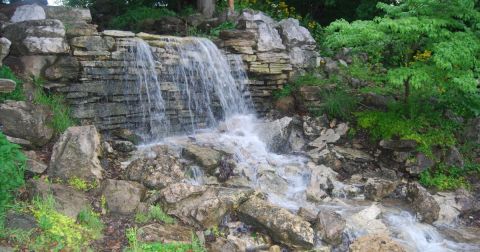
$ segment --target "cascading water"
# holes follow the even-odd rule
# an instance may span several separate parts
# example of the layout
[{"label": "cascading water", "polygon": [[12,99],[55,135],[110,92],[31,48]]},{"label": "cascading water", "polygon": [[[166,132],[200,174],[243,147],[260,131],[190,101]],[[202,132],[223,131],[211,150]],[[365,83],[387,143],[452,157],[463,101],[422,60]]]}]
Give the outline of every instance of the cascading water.
[{"label": "cascading water", "polygon": [[[142,123],[148,130],[144,135],[155,141],[163,137],[162,143],[181,147],[193,139],[184,135],[165,137],[176,132],[194,133],[195,144],[210,146],[232,154],[236,163],[236,171],[244,177],[243,186],[248,186],[264,192],[273,204],[295,211],[301,206],[315,211],[326,208],[334,210],[342,215],[349,224],[344,240],[347,245],[336,247],[333,251],[343,251],[348,250],[348,242],[357,237],[365,234],[365,227],[356,223],[352,216],[365,209],[365,202],[359,204],[355,201],[337,197],[328,202],[314,203],[307,201],[306,190],[312,177],[309,159],[299,155],[281,155],[270,152],[267,146],[263,141],[258,129],[262,122],[251,113],[252,104],[245,86],[247,80],[241,59],[236,57],[227,59],[210,40],[198,38],[186,38],[164,37],[165,45],[165,53],[177,56],[178,64],[173,68],[157,70],[163,59],[156,56],[145,42],[139,41],[133,51],[136,65],[129,69],[129,74],[134,73],[137,91],[141,98],[143,117]],[[479,244],[466,244],[446,239],[433,225],[420,224],[407,210],[381,205],[383,215],[379,221],[385,225],[392,237],[413,251],[469,251],[480,250]],[[166,85],[172,85],[182,98],[184,111],[188,126],[178,130],[170,128],[172,119],[166,106],[171,100],[161,88]],[[196,185],[206,183],[208,179],[200,167],[193,166],[189,169],[192,179],[186,182]],[[203,119],[206,130],[197,131]],[[339,191],[333,195],[342,195],[343,192]]]}]

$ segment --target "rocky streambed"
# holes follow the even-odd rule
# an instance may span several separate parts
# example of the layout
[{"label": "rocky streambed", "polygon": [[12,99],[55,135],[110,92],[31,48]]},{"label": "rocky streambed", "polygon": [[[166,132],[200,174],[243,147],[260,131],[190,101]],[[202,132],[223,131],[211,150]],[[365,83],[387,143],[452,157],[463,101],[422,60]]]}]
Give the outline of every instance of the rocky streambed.
[{"label": "rocky streambed", "polygon": [[[380,155],[372,154],[358,143],[353,147],[344,141],[348,127],[346,123],[324,122],[318,119],[286,117],[266,122],[248,114],[233,117],[213,129],[200,131],[195,134],[167,138],[160,143],[140,146],[130,160],[122,163],[124,179],[138,182],[154,192],[146,196],[145,202],[162,204],[168,213],[189,226],[199,230],[219,227],[223,234],[207,240],[207,247],[213,251],[254,251],[272,249],[273,243],[292,250],[351,251],[479,251],[478,228],[465,226],[459,216],[475,207],[475,198],[466,191],[432,194],[416,182],[411,182],[404,178],[392,176],[394,170],[386,171],[375,167]],[[358,167],[352,174],[343,169],[352,170],[348,166]]]}]

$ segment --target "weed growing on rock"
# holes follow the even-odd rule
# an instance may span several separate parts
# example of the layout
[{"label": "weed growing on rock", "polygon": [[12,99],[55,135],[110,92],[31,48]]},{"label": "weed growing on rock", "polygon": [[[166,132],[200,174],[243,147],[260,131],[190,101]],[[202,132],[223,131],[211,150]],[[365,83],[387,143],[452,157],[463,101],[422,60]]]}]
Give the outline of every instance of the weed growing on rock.
[{"label": "weed growing on rock", "polygon": [[0,78],[9,79],[13,80],[16,84],[15,90],[13,92],[9,93],[0,93],[0,102],[4,102],[6,100],[16,100],[18,101],[25,100],[25,96],[23,88],[23,84],[21,80],[17,78],[17,77],[13,72],[8,66],[4,66],[0,67]]},{"label": "weed growing on rock", "polygon": [[192,241],[190,244],[178,243],[174,242],[170,243],[162,243],[158,242],[152,243],[141,243],[137,238],[139,232],[137,228],[133,227],[126,230],[126,236],[129,243],[129,247],[124,251],[131,252],[155,252],[159,251],[166,252],[204,252],[207,250],[203,246],[198,238],[193,232],[192,234]]},{"label": "weed growing on rock", "polygon": [[152,205],[154,206],[150,206],[148,213],[137,213],[135,216],[135,221],[138,223],[146,223],[150,221],[157,221],[162,222],[166,224],[171,224],[175,223],[175,219],[174,219],[165,213],[160,206],[156,205]]},{"label": "weed growing on rock", "polygon": [[74,176],[74,177],[69,178],[68,183],[69,185],[78,190],[83,191],[88,191],[97,187],[98,186],[96,182],[94,182],[90,183],[80,178]]}]

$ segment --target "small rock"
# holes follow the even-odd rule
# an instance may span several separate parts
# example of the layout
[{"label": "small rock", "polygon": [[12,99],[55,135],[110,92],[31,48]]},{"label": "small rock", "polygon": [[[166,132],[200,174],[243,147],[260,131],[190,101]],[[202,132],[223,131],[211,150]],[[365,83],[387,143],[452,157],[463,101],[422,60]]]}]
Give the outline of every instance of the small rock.
[{"label": "small rock", "polygon": [[143,184],[147,187],[153,189],[161,189],[173,183],[180,182],[185,178],[185,174],[184,167],[177,158],[169,155],[159,155],[155,158],[143,158],[137,159],[131,162],[126,169],[126,174],[129,179]]},{"label": "small rock", "polygon": [[343,231],[345,230],[346,226],[346,222],[344,218],[339,214],[335,212],[331,211],[324,210],[320,210],[316,218],[315,229],[321,239],[328,243],[332,245],[337,245],[341,243]]},{"label": "small rock", "polygon": [[148,243],[151,242],[170,243],[174,242],[179,243],[187,243],[185,244],[191,243],[192,231],[190,228],[185,227],[178,224],[167,225],[158,223],[155,223],[141,227],[138,231],[137,238],[140,242]]},{"label": "small rock", "polygon": [[202,167],[206,170],[207,174],[214,175],[215,170],[219,167],[221,159],[224,154],[222,152],[206,147],[202,147],[197,145],[189,144],[183,150],[183,155],[186,157],[191,159],[195,161]]},{"label": "small rock", "polygon": [[379,144],[382,148],[397,151],[414,151],[418,144],[415,140],[381,140]]},{"label": "small rock", "polygon": [[388,229],[384,223],[379,218],[382,212],[382,211],[377,204],[374,204],[353,215],[348,220],[348,225],[364,231],[369,234],[380,233],[389,233]]},{"label": "small rock", "polygon": [[382,199],[392,193],[396,188],[397,184],[396,182],[383,179],[375,178],[369,178],[366,183],[364,191],[366,199],[371,200],[378,201]]},{"label": "small rock", "polygon": [[108,210],[113,213],[124,214],[130,214],[134,213],[145,194],[146,190],[144,186],[136,182],[120,180],[107,179],[104,183],[102,195],[105,195]]},{"label": "small rock", "polygon": [[310,211],[310,210],[303,207],[300,207],[297,213],[297,215],[301,217],[305,220],[310,223],[314,223],[315,222],[317,217],[314,212]]},{"label": "small rock", "polygon": [[132,142],[128,141],[112,141],[112,148],[117,151],[125,153],[129,153],[135,151],[137,148]]},{"label": "small rock", "polygon": [[422,221],[428,223],[432,223],[439,218],[440,206],[432,195],[424,188],[420,184],[416,182],[408,183],[407,192],[407,198],[411,204],[412,207],[415,211],[417,213],[417,217]]},{"label": "small rock", "polygon": [[12,80],[8,79],[1,79],[0,77],[0,93],[9,93],[15,90],[16,84],[16,82]]},{"label": "small rock", "polygon": [[112,136],[113,135],[123,140],[129,141],[137,145],[141,142],[141,137],[137,135],[133,132],[131,130],[125,129],[117,129],[112,132]]},{"label": "small rock", "polygon": [[350,252],[407,252],[403,247],[393,240],[386,235],[382,234],[374,234],[372,235],[362,236],[354,241],[350,246]]},{"label": "small rock", "polygon": [[35,174],[41,174],[46,170],[48,166],[41,160],[38,158],[36,153],[34,152],[36,151],[25,151],[24,153],[27,158],[27,168],[26,166],[27,171],[29,171]]},{"label": "small rock", "polygon": [[37,227],[37,223],[36,219],[32,216],[28,214],[17,212],[10,212],[6,214],[5,219],[5,228],[8,229],[14,230],[19,229],[27,231],[31,230]]},{"label": "small rock", "polygon": [[418,175],[422,172],[434,166],[435,162],[424,154],[419,152],[414,160],[407,160],[406,164],[406,168],[405,168],[408,173],[412,175]]},{"label": "small rock", "polygon": [[335,130],[335,133],[341,136],[343,136],[348,132],[349,128],[348,124],[346,123],[342,123],[338,124]]}]

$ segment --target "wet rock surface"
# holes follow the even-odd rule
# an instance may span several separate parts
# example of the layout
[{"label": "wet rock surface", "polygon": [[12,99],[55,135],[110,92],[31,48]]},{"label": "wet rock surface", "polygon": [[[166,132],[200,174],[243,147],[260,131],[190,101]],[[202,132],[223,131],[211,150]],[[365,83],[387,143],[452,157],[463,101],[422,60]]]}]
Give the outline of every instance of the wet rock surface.
[{"label": "wet rock surface", "polygon": [[416,182],[413,182],[408,185],[407,199],[410,201],[412,207],[416,212],[420,220],[425,221],[423,222],[431,223],[437,220],[439,216],[440,207],[437,202],[434,198],[426,189]]},{"label": "wet rock surface", "polygon": [[120,214],[130,214],[134,213],[140,202],[143,198],[146,190],[144,186],[136,182],[129,181],[115,180],[111,180],[109,179],[104,182],[102,193],[105,197],[106,201],[106,205],[109,211],[113,213]]}]

